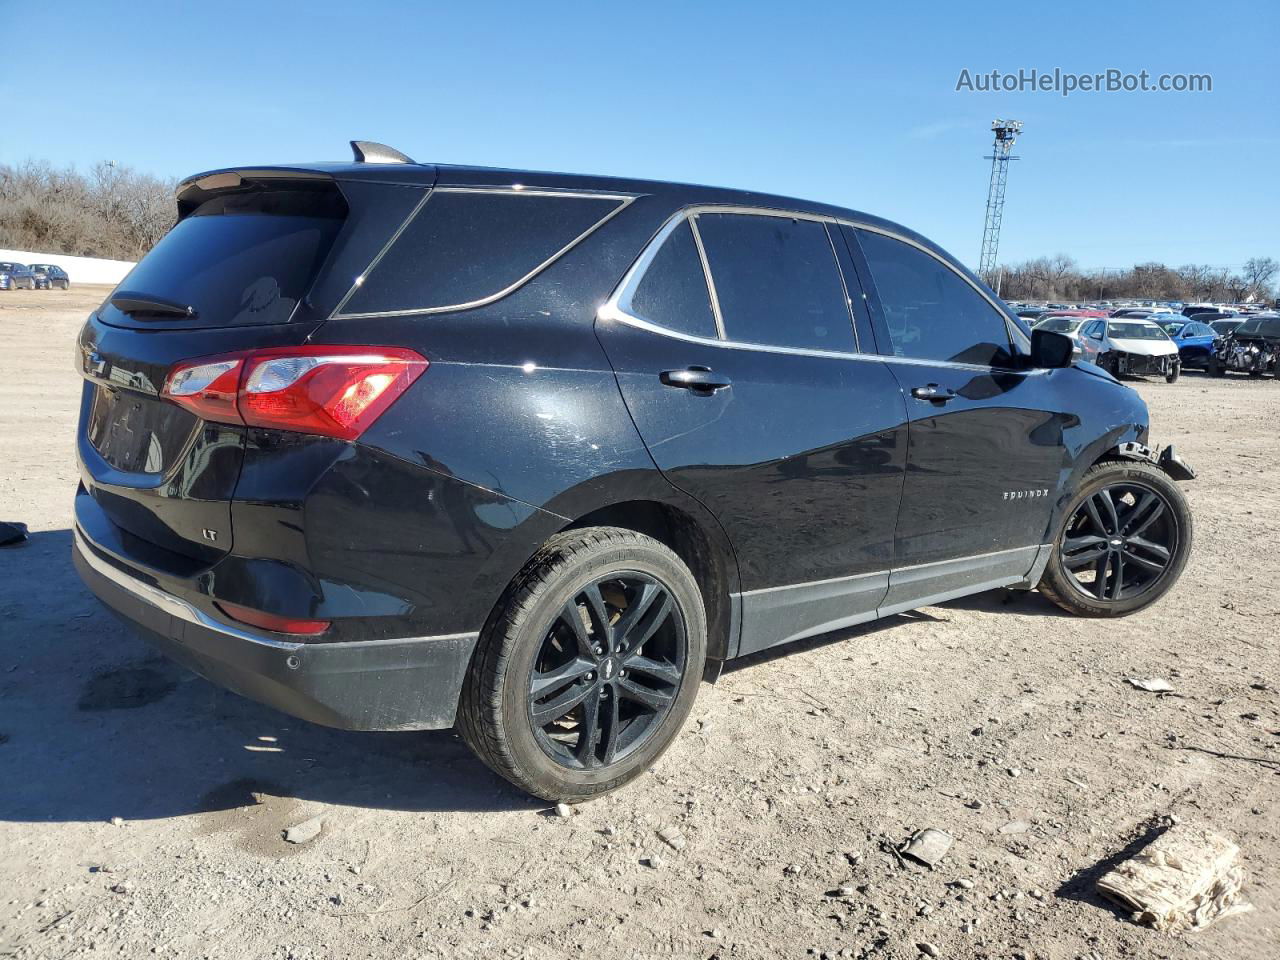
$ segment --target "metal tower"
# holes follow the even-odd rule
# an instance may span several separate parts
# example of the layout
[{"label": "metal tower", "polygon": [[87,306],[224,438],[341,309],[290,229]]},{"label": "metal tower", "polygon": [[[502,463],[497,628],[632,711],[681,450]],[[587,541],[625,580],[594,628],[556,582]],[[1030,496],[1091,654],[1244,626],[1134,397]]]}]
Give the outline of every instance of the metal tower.
[{"label": "metal tower", "polygon": [[999,294],[999,279],[997,275],[997,255],[1004,205],[1009,161],[1020,158],[1010,155],[1017,136],[1021,131],[1023,124],[1019,121],[996,119],[991,125],[994,136],[993,154],[983,158],[992,161],[990,180],[978,273]]}]

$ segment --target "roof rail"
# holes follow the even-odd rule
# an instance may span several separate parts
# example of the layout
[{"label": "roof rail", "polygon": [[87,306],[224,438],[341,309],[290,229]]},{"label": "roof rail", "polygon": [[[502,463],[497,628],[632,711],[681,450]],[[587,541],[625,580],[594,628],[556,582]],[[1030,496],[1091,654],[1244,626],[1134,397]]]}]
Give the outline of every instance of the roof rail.
[{"label": "roof rail", "polygon": [[350,142],[355,162],[370,163],[391,163],[412,164],[416,162],[403,153],[393,148],[379,142],[354,140]]}]

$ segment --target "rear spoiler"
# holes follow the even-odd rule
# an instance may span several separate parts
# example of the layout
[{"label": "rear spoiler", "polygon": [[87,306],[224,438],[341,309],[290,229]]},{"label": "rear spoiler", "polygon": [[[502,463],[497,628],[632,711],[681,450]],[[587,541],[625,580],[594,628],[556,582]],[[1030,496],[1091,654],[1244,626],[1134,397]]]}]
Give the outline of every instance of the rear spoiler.
[{"label": "rear spoiler", "polygon": [[174,192],[180,205],[197,204],[211,194],[226,190],[238,189],[247,181],[273,180],[318,181],[350,180],[386,182],[423,187],[433,187],[437,178],[437,168],[432,164],[418,163],[394,148],[370,141],[351,141],[353,161],[223,168],[196,174],[181,181]]}]

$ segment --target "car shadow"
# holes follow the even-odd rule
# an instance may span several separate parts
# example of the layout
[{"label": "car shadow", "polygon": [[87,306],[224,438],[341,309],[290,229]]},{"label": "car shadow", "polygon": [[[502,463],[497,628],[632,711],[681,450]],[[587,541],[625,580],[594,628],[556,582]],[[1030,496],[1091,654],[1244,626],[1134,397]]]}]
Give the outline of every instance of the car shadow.
[{"label": "car shadow", "polygon": [[1015,590],[1000,588],[938,604],[940,609],[956,609],[980,612],[1014,614],[1026,616],[1062,617],[1071,617],[1069,613],[1047,599],[1036,590]]},{"label": "car shadow", "polygon": [[544,807],[485,768],[452,731],[364,733],[331,729],[301,721],[223,690],[158,655],[106,611],[82,585],[71,564],[71,531],[33,532],[25,543],[0,550],[0,784],[0,821],[66,821],[143,820],[234,809],[252,803],[257,794],[330,804],[412,811],[498,811]]},{"label": "car shadow", "polygon": [[[857,642],[862,638],[912,622],[947,622],[946,618],[937,616],[923,609],[897,614],[861,625],[841,629],[784,644],[738,658],[726,663],[720,673],[724,675],[794,654],[848,641]],[[1069,614],[1034,591],[1018,591],[1001,588],[937,604],[932,609],[940,610],[955,609],[983,612],[1069,618]]]}]

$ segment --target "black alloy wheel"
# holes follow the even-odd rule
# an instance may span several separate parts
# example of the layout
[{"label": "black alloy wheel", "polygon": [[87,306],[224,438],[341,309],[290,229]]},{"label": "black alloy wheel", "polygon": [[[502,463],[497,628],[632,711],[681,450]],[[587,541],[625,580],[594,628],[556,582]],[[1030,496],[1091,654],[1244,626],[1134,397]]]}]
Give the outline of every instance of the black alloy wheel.
[{"label": "black alloy wheel", "polygon": [[1116,601],[1134,598],[1152,586],[1164,575],[1177,548],[1177,527],[1170,522],[1170,506],[1160,492],[1139,483],[1119,483],[1099,489],[1081,503],[1070,520],[1059,548],[1062,562],[1076,588],[1093,599]]},{"label": "black alloy wheel", "polygon": [[672,708],[681,685],[687,658],[686,625],[667,588],[648,574],[631,572],[588,583],[558,611],[536,654],[528,685],[528,714],[538,744],[556,763],[575,769],[603,767],[624,759],[644,744]]},{"label": "black alloy wheel", "polygon": [[1126,460],[1104,460],[1090,467],[1083,475],[1074,498],[1068,502],[1038,590],[1049,599],[1075,614],[1100,617],[1120,616],[1137,611],[1157,601],[1176,583],[1189,557],[1193,534],[1190,508],[1176,482],[1155,463]]},{"label": "black alloy wheel", "polygon": [[484,763],[517,786],[548,801],[581,802],[618,788],[646,772],[675,740],[692,707],[705,669],[708,640],[706,609],[699,584],[688,565],[666,544],[633,530],[602,526],[570,529],[553,536],[507,587],[481,632],[463,687],[457,715],[458,732]]}]

